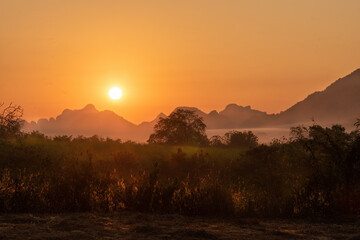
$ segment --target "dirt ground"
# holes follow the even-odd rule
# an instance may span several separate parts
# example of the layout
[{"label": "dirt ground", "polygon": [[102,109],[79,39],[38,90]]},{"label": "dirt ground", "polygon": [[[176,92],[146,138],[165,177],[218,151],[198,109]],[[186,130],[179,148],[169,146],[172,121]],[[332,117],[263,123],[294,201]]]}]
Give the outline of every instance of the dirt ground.
[{"label": "dirt ground", "polygon": [[360,220],[342,221],[341,223],[332,221],[316,221],[273,219],[228,218],[229,219],[190,217],[175,215],[161,215],[145,214],[124,212],[116,214],[95,214],[89,213],[49,215],[16,214],[0,215],[0,239],[52,239],[56,240],[65,239],[183,239],[249,239],[253,240],[272,239],[317,239],[321,240],[334,239],[343,239],[360,240]]}]

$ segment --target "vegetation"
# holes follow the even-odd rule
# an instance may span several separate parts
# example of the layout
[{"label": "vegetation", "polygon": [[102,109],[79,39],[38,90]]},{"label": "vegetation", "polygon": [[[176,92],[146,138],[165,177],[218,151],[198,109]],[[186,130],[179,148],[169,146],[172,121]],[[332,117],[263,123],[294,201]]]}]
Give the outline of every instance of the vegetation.
[{"label": "vegetation", "polygon": [[199,147],[183,147],[156,145],[143,145],[93,137],[89,138],[58,137],[51,139],[39,133],[25,134],[11,138],[1,138],[0,143],[0,212],[38,212],[117,211],[124,209],[149,212],[158,212],[205,215],[280,216],[306,216],[336,214],[360,214],[360,138],[358,132],[346,133],[342,127],[325,128],[315,125],[307,128],[299,127],[293,129],[293,139],[285,142],[275,141],[269,145],[262,145],[246,150],[234,148]]},{"label": "vegetation", "polygon": [[228,131],[230,132],[225,133],[223,137],[217,135],[210,138],[210,145],[216,147],[224,147],[239,148],[246,149],[253,148],[257,146],[258,146],[258,136],[254,135],[252,131],[242,131],[244,132],[236,131]]},{"label": "vegetation", "polygon": [[13,136],[20,133],[20,131],[23,121],[21,118],[23,114],[23,109],[19,106],[11,104],[9,106],[5,107],[4,108],[4,103],[0,103],[0,137],[6,137]]},{"label": "vegetation", "polygon": [[204,123],[202,118],[196,115],[194,111],[186,110],[182,109],[178,109],[171,113],[169,117],[161,118],[155,126],[154,129],[154,133],[150,135],[148,142],[152,144],[161,144],[194,145],[206,145],[208,141],[205,132],[206,126]]},{"label": "vegetation", "polygon": [[[259,145],[251,132],[243,133],[233,132],[226,135],[230,142],[229,147],[219,146],[202,147],[178,145],[139,144],[109,139],[62,136],[50,138],[36,132],[30,134],[8,131],[1,135],[0,142],[0,212],[74,212],[89,211],[108,212],[125,210],[196,215],[284,216],[306,216],[354,214],[360,214],[360,131],[346,132],[342,126],[335,125],[330,128],[314,125],[309,127],[300,126],[292,128],[292,138],[288,140],[275,140],[269,145]],[[254,141],[253,145],[236,145],[237,139],[243,139],[245,135]],[[187,139],[177,143],[185,144]]]}]

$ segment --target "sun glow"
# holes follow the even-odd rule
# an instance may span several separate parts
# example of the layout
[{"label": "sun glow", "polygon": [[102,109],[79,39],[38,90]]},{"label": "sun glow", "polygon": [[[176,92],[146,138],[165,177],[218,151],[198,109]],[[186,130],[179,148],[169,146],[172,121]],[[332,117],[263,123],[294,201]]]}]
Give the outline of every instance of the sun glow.
[{"label": "sun glow", "polygon": [[122,96],[122,90],[118,87],[112,87],[109,91],[109,97],[114,100],[120,99]]}]

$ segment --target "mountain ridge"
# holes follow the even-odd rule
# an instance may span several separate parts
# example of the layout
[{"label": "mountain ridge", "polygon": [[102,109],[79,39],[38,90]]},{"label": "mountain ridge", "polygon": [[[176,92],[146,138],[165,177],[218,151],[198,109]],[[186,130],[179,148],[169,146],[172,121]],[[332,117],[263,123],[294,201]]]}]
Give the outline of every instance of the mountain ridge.
[{"label": "mountain ridge", "polygon": [[[323,90],[314,92],[284,111],[276,114],[269,114],[263,111],[253,109],[249,106],[242,106],[235,103],[230,103],[221,111],[213,110],[207,113],[195,107],[181,106],[177,107],[173,110],[182,109],[194,111],[198,115],[202,117],[208,129],[262,128],[267,127],[287,127],[299,124],[310,124],[314,121],[320,124],[334,124],[338,123],[349,127],[360,115],[360,104],[353,103],[360,103],[360,68],[348,75],[335,81]],[[56,118],[40,119],[36,122],[25,122],[24,131],[39,131],[49,135],[56,135],[69,134],[74,135],[78,134],[87,136],[96,134],[116,138],[122,138],[140,141],[145,141],[152,131],[154,126],[160,118],[166,117],[165,113],[160,113],[151,121],[146,121],[139,124],[134,124],[110,110],[98,111],[94,104],[87,104],[84,108],[75,110],[65,109]]]}]

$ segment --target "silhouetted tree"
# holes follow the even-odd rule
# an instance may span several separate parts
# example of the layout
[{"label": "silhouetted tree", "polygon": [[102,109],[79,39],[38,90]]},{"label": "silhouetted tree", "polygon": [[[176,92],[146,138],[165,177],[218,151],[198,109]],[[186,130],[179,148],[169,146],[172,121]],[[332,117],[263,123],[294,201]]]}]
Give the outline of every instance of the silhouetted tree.
[{"label": "silhouetted tree", "polygon": [[[358,173],[360,145],[359,136],[357,132],[347,133],[342,125],[334,125],[330,128],[324,128],[316,124],[309,127],[296,127],[291,129],[293,136],[295,136],[295,141],[303,146],[305,151],[309,153],[309,159],[308,163],[311,167],[311,173],[309,177],[309,182],[306,190],[308,197],[313,199],[313,202],[318,202],[320,198],[322,202],[322,208],[345,196],[345,203],[343,207],[346,211],[351,211],[351,194],[359,177]],[[319,205],[313,209],[319,208]]]},{"label": "silhouetted tree", "polygon": [[252,131],[247,131],[242,132],[238,131],[231,131],[226,133],[225,132],[224,139],[227,146],[231,147],[248,148],[252,148],[257,146],[258,144],[258,137],[255,135],[254,135]]},{"label": "silhouetted tree", "polygon": [[225,146],[223,137],[222,137],[218,135],[215,135],[211,137],[209,141],[210,141],[210,146],[215,147],[221,147]]},{"label": "silhouetted tree", "polygon": [[0,137],[4,137],[15,136],[19,134],[20,134],[20,130],[23,123],[24,122],[22,118],[23,113],[23,109],[20,106],[11,104],[10,102],[9,106],[2,108],[4,107],[4,103],[0,103],[0,109],[3,108],[3,109],[0,113]]},{"label": "silhouetted tree", "polygon": [[69,135],[57,135],[59,136],[55,136],[53,139],[54,141],[65,142],[71,142],[72,138],[72,135],[68,136]]},{"label": "silhouetted tree", "polygon": [[148,143],[153,144],[195,145],[204,145],[208,143],[207,137],[205,133],[206,126],[204,123],[202,118],[196,115],[194,111],[186,110],[182,109],[178,109],[171,113],[169,117],[164,118],[160,118],[158,122],[154,127],[154,133],[149,136]]},{"label": "silhouetted tree", "polygon": [[356,123],[355,121],[354,126],[356,126],[356,128],[360,128],[360,118],[357,118]]}]

